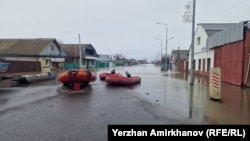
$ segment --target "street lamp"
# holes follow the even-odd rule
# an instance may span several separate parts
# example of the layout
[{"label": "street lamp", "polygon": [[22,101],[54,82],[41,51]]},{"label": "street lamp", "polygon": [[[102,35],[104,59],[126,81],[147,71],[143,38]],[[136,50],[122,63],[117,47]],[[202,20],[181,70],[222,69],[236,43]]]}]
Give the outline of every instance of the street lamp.
[{"label": "street lamp", "polygon": [[168,25],[164,23],[156,22],[156,24],[159,24],[167,26],[166,27],[166,72],[168,69],[167,56],[167,41],[169,40],[168,37],[168,33],[167,35],[168,31],[167,33],[168,27]]}]

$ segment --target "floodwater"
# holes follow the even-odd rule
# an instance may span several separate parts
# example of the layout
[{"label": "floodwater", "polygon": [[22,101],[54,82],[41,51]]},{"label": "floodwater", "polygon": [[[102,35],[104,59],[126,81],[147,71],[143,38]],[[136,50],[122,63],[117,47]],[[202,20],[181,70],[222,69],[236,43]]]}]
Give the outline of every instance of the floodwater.
[{"label": "floodwater", "polygon": [[[95,70],[98,75],[103,72],[110,72],[113,68],[118,73],[125,75],[125,71],[127,71],[133,76],[141,76],[141,83],[139,84],[123,87],[125,89],[124,93],[130,93],[131,90],[138,97],[152,102],[157,107],[163,107],[164,111],[160,112],[172,113],[176,113],[182,117],[188,118],[196,123],[209,124],[250,124],[250,88],[245,88],[225,83],[222,83],[221,92],[221,102],[210,100],[209,91],[208,84],[209,86],[208,78],[195,76],[195,80],[194,85],[190,85],[189,81],[190,77],[188,73],[181,73],[173,71],[162,72],[159,67],[152,64],[147,64],[143,65],[121,67],[106,68]],[[6,109],[41,99],[45,99],[51,97],[60,96],[56,91],[61,85],[54,81],[49,81],[32,84],[27,86],[21,87],[20,86],[0,89],[1,96],[0,99],[0,111]],[[101,96],[101,93],[107,93],[111,91],[114,93],[121,90],[121,88],[112,88],[104,86],[105,82],[98,79],[90,85],[92,89],[91,93],[99,93],[97,95],[88,95],[91,96]]]},{"label": "floodwater", "polygon": [[[250,88],[244,88],[226,83],[222,83],[221,92],[221,101],[214,101],[210,99],[209,92],[209,86],[208,78],[195,76],[195,80],[194,85],[190,85],[190,77],[188,73],[181,73],[174,71],[162,72],[159,67],[157,67],[152,64],[145,65],[134,66],[120,67],[116,67],[116,73],[121,73],[125,75],[125,71],[129,71],[131,75],[136,75],[141,76],[142,80],[141,83],[136,85],[131,88],[141,96],[146,99],[150,100],[156,104],[164,106],[165,110],[169,111],[173,111],[185,117],[187,117],[199,123],[208,124],[250,124]],[[97,73],[111,71],[113,68],[108,69],[98,70]]]}]

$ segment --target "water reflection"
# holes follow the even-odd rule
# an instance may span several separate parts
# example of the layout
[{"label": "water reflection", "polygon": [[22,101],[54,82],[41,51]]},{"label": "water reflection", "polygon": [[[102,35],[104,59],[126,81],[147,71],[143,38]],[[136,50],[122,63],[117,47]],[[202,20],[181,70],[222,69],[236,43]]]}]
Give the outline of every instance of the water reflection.
[{"label": "water reflection", "polygon": [[[195,82],[194,86],[189,86],[189,93],[190,97],[189,116],[190,118],[198,121],[202,121],[203,123],[214,124],[250,124],[250,88],[244,88],[226,83],[222,83],[221,94],[221,102],[211,100],[209,96],[208,82],[208,78],[204,77],[200,77],[196,76],[195,78]],[[180,73],[181,74],[177,74],[171,75],[171,77],[180,79],[181,77],[184,80],[190,80],[185,77],[185,75]]]},{"label": "water reflection", "polygon": [[207,107],[206,115],[204,115],[208,121],[212,121],[213,123],[224,124],[249,124],[250,122],[249,109],[250,105],[249,102],[249,89],[222,83],[222,103],[215,102],[209,101],[208,104],[208,109]]},{"label": "water reflection", "polygon": [[132,90],[140,86],[140,83],[135,84],[131,85],[122,85],[124,86],[116,85],[111,85],[106,83],[106,85],[105,83],[106,88],[112,88],[117,89],[121,88],[128,89],[132,89]]}]

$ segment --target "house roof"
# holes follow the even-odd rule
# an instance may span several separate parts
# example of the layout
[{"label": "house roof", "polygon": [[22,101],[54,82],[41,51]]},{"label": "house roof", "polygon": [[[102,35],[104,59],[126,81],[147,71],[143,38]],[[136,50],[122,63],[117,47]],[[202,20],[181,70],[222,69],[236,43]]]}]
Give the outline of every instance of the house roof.
[{"label": "house roof", "polygon": [[[79,50],[80,52],[80,48],[78,47],[81,47],[81,51],[83,52],[82,55],[86,56],[90,56],[97,57],[97,54],[94,48],[91,44],[79,44],[81,45],[77,44],[61,44],[61,46],[65,53],[70,57],[79,57],[80,55]],[[86,50],[90,50],[93,51],[93,52],[89,54],[90,53]]]},{"label": "house roof", "polygon": [[24,56],[22,55],[29,56],[39,56],[39,55],[47,46],[53,42],[58,45],[58,44],[55,39],[51,38],[37,38],[35,39],[0,39],[0,55],[19,55]]},{"label": "house roof", "polygon": [[114,61],[111,56],[102,54],[100,54],[99,56],[98,54],[98,59],[96,60],[103,61]]},{"label": "house roof", "polygon": [[178,55],[179,52],[180,55],[180,59],[183,60],[187,59],[188,57],[189,50],[173,50],[171,54],[173,55],[171,56],[175,56],[175,59]]},{"label": "house roof", "polygon": [[235,25],[235,23],[201,23],[197,25],[201,25],[204,29],[208,36],[210,36],[218,32],[228,28],[232,26],[233,25]]},{"label": "house roof", "polygon": [[[67,55],[67,56],[74,57],[79,57],[80,56],[79,53],[79,45],[77,44],[60,44],[62,48]],[[82,49],[84,48],[83,45],[81,45]]]},{"label": "house roof", "polygon": [[231,28],[227,28],[219,32],[218,32],[207,38],[207,48],[210,49],[216,47],[217,47],[230,43],[236,42],[242,40],[244,40],[244,34],[245,26],[247,29],[248,23],[250,21],[242,21],[240,22],[235,24],[231,26],[229,27]]}]

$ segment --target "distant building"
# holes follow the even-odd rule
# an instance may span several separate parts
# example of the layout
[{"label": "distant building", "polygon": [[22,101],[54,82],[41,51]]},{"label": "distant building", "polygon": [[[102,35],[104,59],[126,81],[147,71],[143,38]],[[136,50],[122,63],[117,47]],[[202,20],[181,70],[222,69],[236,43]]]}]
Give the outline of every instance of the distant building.
[{"label": "distant building", "polygon": [[187,67],[188,67],[186,63],[186,60],[188,60],[188,56],[189,50],[173,50],[171,54],[171,62],[170,69],[174,70],[183,71],[188,71]]},{"label": "distant building", "polygon": [[[90,68],[95,68],[96,62],[96,61],[98,58],[97,52],[96,51],[94,47],[90,44],[61,44],[62,48],[67,55],[65,62],[65,69],[83,68],[89,69]],[[81,61],[80,59],[80,55],[81,54]],[[80,49],[81,49],[81,53],[80,53]],[[80,63],[81,62],[81,65]]]},{"label": "distant building", "polygon": [[97,68],[110,67],[114,67],[115,65],[115,60],[111,57],[113,56],[101,54],[99,56],[98,54],[98,59],[96,61],[96,66]]}]

